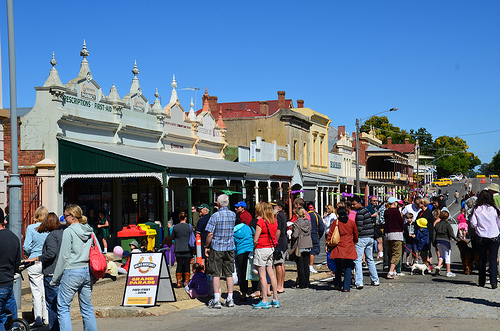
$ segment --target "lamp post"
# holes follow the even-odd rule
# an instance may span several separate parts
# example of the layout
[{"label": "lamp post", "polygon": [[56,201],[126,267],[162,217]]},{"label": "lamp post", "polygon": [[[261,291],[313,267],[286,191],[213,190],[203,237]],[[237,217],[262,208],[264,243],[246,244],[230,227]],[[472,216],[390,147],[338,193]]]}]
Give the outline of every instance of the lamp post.
[{"label": "lamp post", "polygon": [[356,142],[356,155],[355,153],[356,161],[356,193],[360,195],[360,178],[359,153],[359,137],[360,121],[364,120],[371,117],[387,112],[396,111],[399,109],[396,107],[375,114],[371,116],[363,118],[362,119],[356,118],[356,138],[355,136]]}]

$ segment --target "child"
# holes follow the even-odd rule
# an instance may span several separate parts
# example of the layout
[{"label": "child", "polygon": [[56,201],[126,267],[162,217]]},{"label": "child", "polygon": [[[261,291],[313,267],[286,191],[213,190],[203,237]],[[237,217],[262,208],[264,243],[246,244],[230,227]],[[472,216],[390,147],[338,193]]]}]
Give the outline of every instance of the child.
[{"label": "child", "polygon": [[405,216],[406,222],[404,226],[404,238],[406,243],[405,246],[405,253],[407,254],[406,259],[406,266],[410,266],[410,258],[413,254],[412,261],[411,265],[416,262],[417,251],[416,238],[416,226],[413,220],[413,214],[408,212]]},{"label": "child", "polygon": [[427,219],[423,218],[418,218],[420,219],[417,219],[416,223],[419,228],[416,235],[415,239],[416,239],[417,250],[419,251],[419,255],[420,255],[423,262],[427,261],[428,254],[429,248],[430,250],[429,239],[429,231],[427,228]]},{"label": "child", "polygon": [[139,248],[139,244],[137,240],[132,240],[129,244],[130,250],[131,248],[131,253],[142,253],[141,249]]},{"label": "child", "polygon": [[114,281],[116,281],[118,273],[118,269],[117,265],[113,262],[114,256],[114,254],[112,253],[107,253],[105,254],[107,263],[107,268],[105,272],[104,278],[110,278]]},{"label": "child", "polygon": [[440,254],[438,262],[435,273],[438,276],[444,260],[447,269],[446,277],[455,277],[455,274],[451,272],[450,268],[451,258],[451,246],[450,239],[457,241],[452,228],[448,221],[449,213],[443,210],[440,214],[440,221],[436,224],[434,229],[435,233],[435,245],[438,249]]},{"label": "child", "polygon": [[190,298],[195,299],[193,298],[207,297],[209,294],[209,290],[207,277],[203,271],[204,269],[203,265],[198,263],[194,263],[192,267],[193,272],[193,276],[189,282],[185,289]]},{"label": "child", "polygon": [[128,251],[124,251],[123,254],[122,258],[125,259],[125,263],[124,263],[119,267],[118,268],[118,273],[121,274],[127,274],[129,269],[131,253]]},{"label": "child", "polygon": [[464,207],[461,209],[461,213],[457,218],[459,222],[459,227],[458,225],[459,233],[459,237],[461,240],[465,240],[467,236],[468,232],[468,228],[467,221],[465,215],[466,212]]}]

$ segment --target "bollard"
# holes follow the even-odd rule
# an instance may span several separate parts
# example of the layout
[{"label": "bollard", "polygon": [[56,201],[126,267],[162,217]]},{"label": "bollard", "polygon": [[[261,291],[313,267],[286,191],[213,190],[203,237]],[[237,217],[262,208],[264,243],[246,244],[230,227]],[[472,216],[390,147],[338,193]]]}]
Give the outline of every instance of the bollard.
[{"label": "bollard", "polygon": [[198,232],[196,235],[196,262],[200,264],[202,264],[202,253],[201,240],[201,236]]}]

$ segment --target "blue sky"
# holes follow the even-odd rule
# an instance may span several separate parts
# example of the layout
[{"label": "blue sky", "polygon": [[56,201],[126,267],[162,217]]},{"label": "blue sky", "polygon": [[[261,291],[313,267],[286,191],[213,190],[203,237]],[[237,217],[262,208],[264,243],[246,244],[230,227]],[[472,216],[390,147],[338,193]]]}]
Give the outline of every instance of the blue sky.
[{"label": "blue sky", "polygon": [[[200,109],[202,92],[207,86],[210,95],[216,95],[221,102],[277,99],[277,90],[285,90],[287,98],[305,100],[305,106],[328,115],[334,126],[345,125],[349,132],[353,131],[356,117],[363,118],[393,107],[399,107],[398,112],[387,114],[391,123],[404,129],[425,127],[435,138],[442,135],[459,136],[467,141],[471,151],[487,164],[499,149],[500,132],[476,135],[467,135],[499,129],[500,83],[500,1],[181,1],[41,1],[27,0],[14,2],[16,49],[18,107],[31,107],[35,101],[34,87],[42,85],[49,74],[51,55],[55,52],[59,74],[64,84],[77,76],[81,59],[79,53],[85,38],[90,55],[88,59],[93,76],[107,94],[114,82],[121,97],[129,92],[135,59],[140,70],[139,79],[144,94],[152,104],[157,87],[165,105],[170,97],[172,74],[176,75],[178,88],[199,87],[197,103]],[[0,25],[2,58],[3,108],[9,108],[8,51],[6,7],[4,0],[0,5]],[[179,98],[186,111],[194,92],[190,91],[179,91]]]}]

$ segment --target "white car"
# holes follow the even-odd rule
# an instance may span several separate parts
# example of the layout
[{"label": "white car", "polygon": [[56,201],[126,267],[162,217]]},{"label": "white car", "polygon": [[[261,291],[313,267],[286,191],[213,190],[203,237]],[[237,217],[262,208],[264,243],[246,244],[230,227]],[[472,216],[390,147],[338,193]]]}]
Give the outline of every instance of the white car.
[{"label": "white car", "polygon": [[449,178],[453,181],[459,181],[464,177],[461,175],[451,175]]}]

